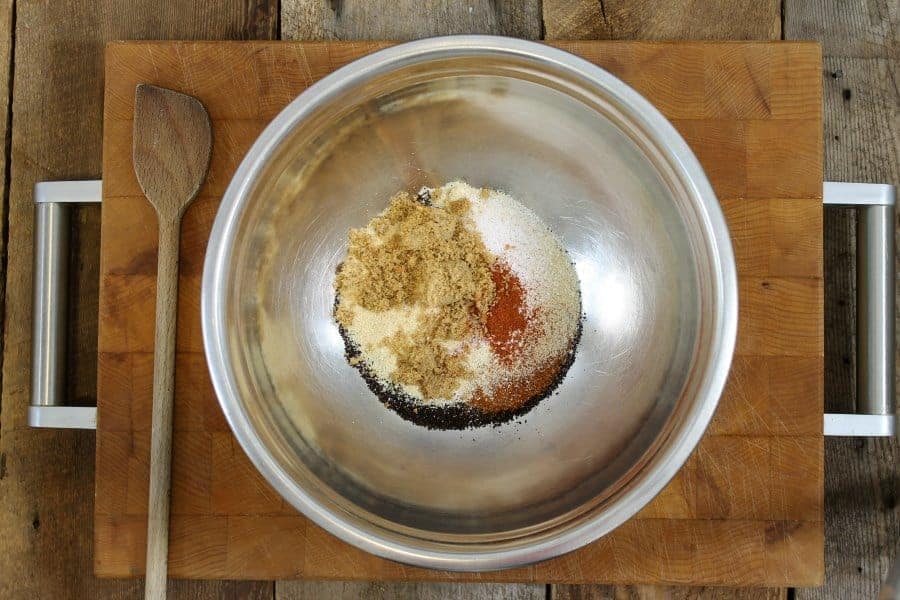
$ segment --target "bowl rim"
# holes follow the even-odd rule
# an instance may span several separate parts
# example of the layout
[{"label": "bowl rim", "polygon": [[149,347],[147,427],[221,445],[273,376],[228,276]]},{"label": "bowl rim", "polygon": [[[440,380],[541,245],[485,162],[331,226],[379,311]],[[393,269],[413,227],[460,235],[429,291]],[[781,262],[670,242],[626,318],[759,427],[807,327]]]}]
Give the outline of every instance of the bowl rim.
[{"label": "bowl rim", "polygon": [[[202,275],[201,304],[202,337],[213,387],[231,430],[258,471],[276,491],[313,522],[344,541],[373,554],[416,566],[455,571],[483,571],[511,568],[549,559],[579,548],[611,532],[649,503],[680,469],[703,435],[717,406],[729,372],[736,340],[738,299],[736,269],[730,235],[720,205],[700,163],[670,122],[643,96],[607,71],[573,54],[542,43],[491,35],[457,35],[416,40],[381,49],[334,71],[302,92],[269,123],[242,160],[225,192],[212,227]],[[587,80],[630,110],[629,117],[637,119],[656,144],[669,152],[672,164],[689,185],[688,194],[697,202],[700,223],[710,247],[710,273],[716,294],[711,308],[714,324],[710,339],[710,357],[703,370],[696,397],[685,412],[683,426],[675,428],[666,444],[638,475],[642,480],[580,523],[528,543],[482,551],[463,545],[433,544],[434,548],[423,548],[421,539],[398,535],[386,537],[375,527],[365,529],[334,512],[297,484],[275,460],[254,429],[239,395],[228,351],[226,305],[228,267],[239,218],[255,180],[271,155],[294,127],[341,91],[395,67],[446,56],[498,54],[549,64]]]}]

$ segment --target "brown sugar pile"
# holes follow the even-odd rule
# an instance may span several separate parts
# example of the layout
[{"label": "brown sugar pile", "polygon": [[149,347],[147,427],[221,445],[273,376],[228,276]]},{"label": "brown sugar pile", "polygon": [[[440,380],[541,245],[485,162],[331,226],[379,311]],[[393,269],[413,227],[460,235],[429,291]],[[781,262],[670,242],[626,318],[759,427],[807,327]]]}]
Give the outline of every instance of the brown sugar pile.
[{"label": "brown sugar pile", "polygon": [[382,402],[405,418],[429,427],[448,429],[502,422],[527,410],[557,387],[571,364],[580,334],[580,295],[577,277],[564,249],[535,214],[505,194],[456,182],[415,197],[403,191],[392,197],[387,209],[362,228],[350,230],[347,258],[338,269],[335,281],[336,298],[334,315],[344,339],[350,364],[357,368]]},{"label": "brown sugar pile", "polygon": [[382,343],[397,357],[391,377],[399,384],[419,387],[424,398],[449,398],[457,388],[459,379],[472,375],[464,363],[465,354],[448,351],[447,342],[461,342],[482,329],[495,296],[491,268],[494,257],[486,249],[479,236],[463,224],[463,217],[468,211],[468,201],[462,199],[448,203],[446,208],[427,206],[403,191],[391,199],[388,209],[372,221],[367,229],[355,229],[350,232],[348,256],[337,273],[336,287],[340,301],[335,314],[339,323],[346,331],[353,327],[356,307],[377,313],[412,305],[424,308],[418,316],[418,324],[413,332],[399,330]]}]

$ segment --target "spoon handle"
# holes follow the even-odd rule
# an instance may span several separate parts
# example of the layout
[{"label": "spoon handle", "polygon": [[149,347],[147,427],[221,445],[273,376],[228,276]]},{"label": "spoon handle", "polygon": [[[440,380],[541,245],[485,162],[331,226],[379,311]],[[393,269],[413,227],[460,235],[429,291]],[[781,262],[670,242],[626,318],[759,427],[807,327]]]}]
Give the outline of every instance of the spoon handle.
[{"label": "spoon handle", "polygon": [[177,314],[178,266],[180,219],[166,219],[160,214],[156,306],[155,342],[150,459],[150,469],[145,593],[145,600],[165,598],[166,594],[170,504],[175,350]]}]

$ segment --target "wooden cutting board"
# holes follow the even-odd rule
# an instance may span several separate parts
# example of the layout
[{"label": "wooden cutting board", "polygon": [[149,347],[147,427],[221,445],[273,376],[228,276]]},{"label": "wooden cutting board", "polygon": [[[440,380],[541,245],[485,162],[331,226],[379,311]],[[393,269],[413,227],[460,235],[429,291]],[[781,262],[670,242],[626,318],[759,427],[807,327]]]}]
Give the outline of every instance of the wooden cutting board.
[{"label": "wooden cutting board", "polygon": [[94,569],[99,576],[129,577],[142,574],[145,550],[157,222],[134,177],[131,158],[134,91],[138,83],[153,83],[197,96],[213,118],[214,148],[209,178],[185,217],[181,246],[170,575],[179,578],[532,581],[810,586],[823,581],[823,451],[822,112],[820,47],[811,43],[683,43],[561,42],[554,44],[604,67],[640,91],[670,119],[695,151],[714,185],[731,228],[738,266],[740,301],[737,349],[729,383],[710,429],[690,459],[663,493],[636,517],[600,541],[559,559],[515,570],[480,574],[447,573],[404,566],[369,555],[331,537],[287,505],[258,475],[229,431],[209,382],[201,343],[199,293],[205,246],[219,200],[235,168],[259,132],[297,94],[332,70],[385,45],[380,43],[127,43],[111,44],[106,54]]}]

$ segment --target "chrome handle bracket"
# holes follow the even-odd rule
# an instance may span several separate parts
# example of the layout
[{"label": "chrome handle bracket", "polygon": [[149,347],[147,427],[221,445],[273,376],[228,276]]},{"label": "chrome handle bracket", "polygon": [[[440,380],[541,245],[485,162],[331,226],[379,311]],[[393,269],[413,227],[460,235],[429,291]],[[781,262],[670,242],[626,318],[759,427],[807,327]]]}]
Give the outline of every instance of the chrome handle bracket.
[{"label": "chrome handle bracket", "polygon": [[30,427],[96,429],[96,407],[65,406],[66,385],[65,368],[67,298],[70,216],[72,203],[100,203],[102,196],[101,181],[83,181],[38,182],[34,189],[35,212],[34,229],[35,242],[33,272],[33,339],[31,404],[27,415]]},{"label": "chrome handle bracket", "polygon": [[887,437],[896,434],[895,393],[894,377],[895,367],[895,249],[894,245],[896,190],[892,185],[825,182],[823,190],[824,205],[858,208],[857,235],[857,412],[853,414],[824,414],[824,434],[830,436]]}]

